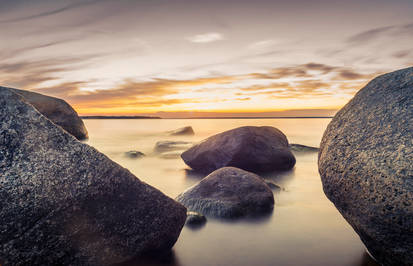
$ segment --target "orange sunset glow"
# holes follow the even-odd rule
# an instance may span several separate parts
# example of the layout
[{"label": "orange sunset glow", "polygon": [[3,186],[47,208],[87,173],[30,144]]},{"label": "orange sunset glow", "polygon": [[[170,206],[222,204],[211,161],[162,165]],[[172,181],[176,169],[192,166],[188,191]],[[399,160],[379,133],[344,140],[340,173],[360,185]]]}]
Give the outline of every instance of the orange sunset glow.
[{"label": "orange sunset glow", "polygon": [[[411,48],[412,36],[412,23],[407,14],[411,14],[411,6],[403,1],[397,6],[380,0],[369,6],[369,2],[349,1],[338,10],[331,12],[332,3],[320,0],[310,3],[303,1],[261,1],[254,3],[247,1],[206,2],[181,0],[172,2],[162,1],[68,1],[64,4],[52,1],[11,1],[0,8],[1,37],[8,42],[1,42],[0,83],[6,86],[35,91],[65,99],[82,115],[152,115],[164,117],[211,116],[293,116],[298,113],[305,116],[331,116],[340,108],[372,77],[397,67],[408,66],[413,60]],[[367,15],[355,11],[368,7],[371,12]],[[296,18],[292,19],[287,14],[294,10]],[[351,14],[351,22],[346,18]]]}]

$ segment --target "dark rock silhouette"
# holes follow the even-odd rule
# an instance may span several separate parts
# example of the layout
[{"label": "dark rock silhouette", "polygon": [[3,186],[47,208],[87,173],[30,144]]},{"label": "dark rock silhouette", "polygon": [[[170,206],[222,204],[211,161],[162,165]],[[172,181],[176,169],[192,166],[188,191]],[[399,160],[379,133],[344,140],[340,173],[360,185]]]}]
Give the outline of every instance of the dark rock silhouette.
[{"label": "dark rock silhouette", "polygon": [[129,151],[125,153],[126,156],[130,158],[140,158],[145,156],[145,154],[139,151],[131,150],[133,151]]},{"label": "dark rock silhouette", "polygon": [[377,77],[360,90],[350,102],[338,112],[327,128],[322,140],[319,155],[319,171],[322,179],[324,191],[327,196],[359,235],[369,251],[382,265],[413,265],[413,127],[413,68],[408,68]]},{"label": "dark rock silhouette", "polygon": [[0,260],[6,265],[110,265],[126,261],[149,252],[170,249],[175,243],[186,220],[186,208],[163,194],[158,190],[138,180],[134,175],[91,147],[82,143],[53,123],[39,112],[22,97],[10,89],[0,88],[0,172]]},{"label": "dark rock silhouette", "polygon": [[69,133],[76,137],[76,138],[80,140],[88,139],[88,133],[84,124],[74,109],[65,101],[61,99],[44,95],[37,93],[29,91],[14,89],[9,89],[18,94],[22,96],[26,101],[32,105],[41,113],[57,125],[61,127]]},{"label": "dark rock silhouette", "polygon": [[204,226],[207,221],[206,217],[200,213],[191,211],[187,212],[186,226],[193,228],[198,228]]},{"label": "dark rock silhouette", "polygon": [[256,216],[270,212],[273,208],[274,202],[273,194],[271,190],[261,178],[255,174],[233,167],[224,167],[213,172],[198,183],[181,194],[176,199],[189,209],[187,210],[198,212],[208,216],[227,218],[234,218],[246,216]]},{"label": "dark rock silhouette", "polygon": [[278,170],[287,170],[292,168],[295,164],[295,157],[290,151],[287,138],[281,131],[273,127],[266,126],[260,127],[246,126],[230,130],[210,137],[198,144],[185,151],[181,156],[185,163],[193,169],[201,172],[208,173],[225,166],[231,166],[254,172],[266,172]]}]

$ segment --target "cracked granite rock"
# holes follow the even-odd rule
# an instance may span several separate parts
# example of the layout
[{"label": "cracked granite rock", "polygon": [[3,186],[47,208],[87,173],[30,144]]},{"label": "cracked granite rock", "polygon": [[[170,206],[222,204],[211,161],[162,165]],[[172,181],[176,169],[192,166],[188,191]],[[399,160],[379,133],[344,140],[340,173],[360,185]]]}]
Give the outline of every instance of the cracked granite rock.
[{"label": "cracked granite rock", "polygon": [[142,182],[129,172],[93,148],[80,142],[47,119],[19,95],[6,88],[0,88],[0,260],[3,265],[110,265],[130,260],[148,252],[169,249],[174,245],[186,220],[186,208],[154,188]]},{"label": "cracked granite rock", "polygon": [[338,112],[327,128],[322,140],[319,155],[319,170],[323,184],[324,192],[358,234],[370,253],[383,265],[413,265],[413,68],[408,68],[377,77],[360,90],[350,102]]}]

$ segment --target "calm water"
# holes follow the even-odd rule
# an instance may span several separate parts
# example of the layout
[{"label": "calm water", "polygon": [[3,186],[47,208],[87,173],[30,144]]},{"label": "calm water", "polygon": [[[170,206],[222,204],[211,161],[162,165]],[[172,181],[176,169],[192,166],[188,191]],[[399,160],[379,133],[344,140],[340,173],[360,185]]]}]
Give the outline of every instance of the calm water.
[{"label": "calm water", "polygon": [[[375,265],[366,253],[363,245],[356,234],[324,195],[317,167],[317,153],[296,154],[297,163],[294,169],[285,173],[266,176],[283,189],[274,193],[275,203],[273,214],[258,220],[239,220],[232,222],[209,219],[206,225],[200,229],[196,230],[185,227],[173,249],[173,257],[161,263],[165,265],[195,266],[200,265],[220,265],[224,266],[239,265],[318,265],[338,266]],[[87,142],[133,173],[142,180],[159,189],[172,198],[199,181],[203,177],[191,173],[180,158],[164,159],[153,151],[156,142],[163,140],[198,142],[214,134],[240,126],[275,126],[286,134],[290,143],[296,143],[318,147],[323,133],[330,119],[222,119],[170,120],[85,120],[90,138]],[[169,137],[165,132],[189,125],[193,127],[196,136]],[[123,153],[130,150],[139,150],[148,156],[138,159],[127,158]]]}]

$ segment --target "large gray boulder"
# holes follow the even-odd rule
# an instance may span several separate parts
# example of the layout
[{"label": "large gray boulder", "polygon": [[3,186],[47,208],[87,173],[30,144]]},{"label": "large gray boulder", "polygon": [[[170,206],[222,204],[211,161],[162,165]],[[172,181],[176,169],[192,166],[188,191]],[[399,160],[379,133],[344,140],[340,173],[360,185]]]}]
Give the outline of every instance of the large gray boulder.
[{"label": "large gray boulder", "polygon": [[173,246],[178,237],[186,219],[186,208],[154,188],[142,182],[129,172],[93,148],[80,142],[47,119],[17,94],[7,88],[0,88],[0,261],[5,265],[109,265],[126,261],[148,252],[169,249]]},{"label": "large gray boulder", "polygon": [[266,172],[278,170],[287,170],[292,168],[295,164],[295,156],[290,152],[288,141],[285,135],[279,130],[273,127],[265,126],[260,127],[250,126],[244,126],[221,133],[210,137],[198,144],[185,151],[181,156],[185,163],[195,170],[202,172],[208,173],[225,166],[231,166],[254,172]]},{"label": "large gray boulder", "polygon": [[383,265],[413,265],[413,68],[408,68],[377,77],[358,92],[354,98],[343,108],[336,115],[329,125],[322,139],[319,155],[319,171],[322,179],[324,191],[327,196],[359,235],[371,254]]},{"label": "large gray boulder", "polygon": [[58,125],[78,139],[83,140],[88,138],[88,133],[86,128],[82,120],[78,115],[76,111],[65,101],[61,99],[44,95],[37,93],[29,91],[14,89],[8,88],[18,94],[22,96],[26,101],[32,105],[41,113],[57,125]]},{"label": "large gray boulder", "polygon": [[246,216],[257,216],[268,213],[273,209],[274,199],[272,192],[263,179],[253,173],[232,167],[224,167],[213,172],[198,183],[181,194],[176,199],[191,211],[198,212],[208,216],[223,218],[236,218]]}]

